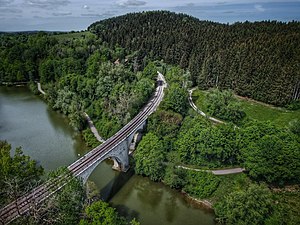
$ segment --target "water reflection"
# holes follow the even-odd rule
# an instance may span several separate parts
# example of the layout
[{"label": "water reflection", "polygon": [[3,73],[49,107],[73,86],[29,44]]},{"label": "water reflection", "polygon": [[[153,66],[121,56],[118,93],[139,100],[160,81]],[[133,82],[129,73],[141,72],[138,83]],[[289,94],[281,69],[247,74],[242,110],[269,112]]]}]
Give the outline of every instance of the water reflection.
[{"label": "water reflection", "polygon": [[131,211],[128,212],[127,208],[138,213],[138,218],[142,225],[147,225],[159,224],[168,225],[211,225],[215,224],[213,214],[197,209],[193,207],[185,201],[181,194],[175,190],[169,188],[160,183],[153,182],[147,178],[141,176],[133,175],[131,178],[111,200],[110,202],[114,207],[118,207],[118,212],[129,219],[132,219]]},{"label": "water reflection", "polygon": [[118,213],[121,215],[126,215],[127,220],[131,220],[130,221],[134,219],[134,218],[138,220],[139,222],[140,218],[140,214],[139,212],[128,207],[124,205],[118,204],[120,205],[113,205],[113,207],[117,209]]},{"label": "water reflection", "polygon": [[[79,134],[72,129],[68,124],[67,118],[63,117],[60,113],[52,111],[39,97],[32,95],[25,87],[17,88],[16,87],[10,88],[0,87],[0,139],[5,139],[12,144],[12,147],[22,146],[25,154],[29,155],[40,162],[46,170],[55,169],[60,166],[66,166],[72,163],[79,157],[78,154],[82,155],[91,149],[86,147]],[[214,216],[206,211],[200,210],[190,204],[183,199],[181,194],[167,187],[160,183],[155,183],[144,177],[133,175],[133,169],[126,173],[122,173],[112,170],[112,161],[106,160],[99,165],[88,178],[96,184],[102,198],[108,200],[113,206],[117,207],[118,212],[130,219],[137,218],[144,225],[160,224],[163,225],[200,225],[214,225]]]},{"label": "water reflection", "polygon": [[137,192],[137,196],[140,201],[146,206],[149,206],[149,209],[154,210],[156,209],[161,200],[163,193],[163,191],[159,184],[156,188],[148,188],[151,187],[151,181],[148,179],[139,179],[136,183],[134,188]]},{"label": "water reflection", "polygon": [[177,213],[176,213],[179,209],[179,207],[177,201],[177,197],[174,196],[176,195],[169,195],[165,203],[165,208],[166,214],[165,212],[166,219],[167,221],[171,223],[171,222],[175,221]]}]

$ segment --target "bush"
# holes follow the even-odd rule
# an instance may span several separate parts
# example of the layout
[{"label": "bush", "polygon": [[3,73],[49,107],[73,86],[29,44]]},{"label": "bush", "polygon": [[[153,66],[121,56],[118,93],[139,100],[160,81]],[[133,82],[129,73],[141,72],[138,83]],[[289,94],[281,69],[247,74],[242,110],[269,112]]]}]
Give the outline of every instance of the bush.
[{"label": "bush", "polygon": [[218,89],[213,89],[206,95],[207,101],[206,99],[207,109],[209,114],[218,118],[222,119],[236,123],[243,119],[246,115],[245,112],[240,109],[240,105],[238,101],[236,100],[232,91],[228,90],[221,91]]},{"label": "bush", "polygon": [[221,179],[211,173],[206,172],[192,171],[188,171],[187,174],[187,183],[183,189],[184,191],[193,196],[197,198],[206,198],[212,195],[213,192],[217,189]]},{"label": "bush", "polygon": [[231,193],[222,200],[215,205],[215,211],[218,221],[222,223],[240,225],[249,225],[264,224],[267,219],[273,211],[273,205],[272,196],[270,190],[264,185],[251,184],[246,191],[242,190],[238,190]]}]

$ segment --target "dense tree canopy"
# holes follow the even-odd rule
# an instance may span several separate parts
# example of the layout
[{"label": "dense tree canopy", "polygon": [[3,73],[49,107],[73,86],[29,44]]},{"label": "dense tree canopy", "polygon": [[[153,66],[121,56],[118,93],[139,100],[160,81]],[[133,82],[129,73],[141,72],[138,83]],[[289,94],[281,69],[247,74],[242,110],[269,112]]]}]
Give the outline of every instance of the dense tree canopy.
[{"label": "dense tree canopy", "polygon": [[271,193],[268,188],[264,185],[258,185],[252,184],[245,191],[239,190],[233,192],[226,197],[224,201],[216,205],[216,213],[219,220],[227,224],[246,225],[252,225],[265,224],[266,219],[270,216],[273,209],[273,205]]},{"label": "dense tree canopy", "polygon": [[206,96],[206,100],[207,110],[209,114],[218,118],[229,121],[237,123],[238,122],[245,117],[245,113],[240,109],[240,106],[238,102],[235,98],[233,92],[227,90],[221,91],[217,89],[214,89],[209,92],[208,92]]},{"label": "dense tree canopy", "polygon": [[168,63],[178,65],[190,71],[192,82],[202,88],[218,87],[222,89],[232,89],[238,94],[273,104],[283,105],[300,98],[300,57],[300,27],[299,22],[293,22],[285,23],[273,21],[236,23],[231,25],[202,21],[184,14],[177,14],[165,11],[152,11],[154,12],[133,13],[100,21],[91,25],[88,29],[98,35],[99,39],[106,42],[112,47],[118,44],[124,48],[139,52],[141,58],[163,59]]},{"label": "dense tree canopy", "polygon": [[125,220],[120,217],[119,217],[114,208],[110,207],[108,203],[101,201],[99,201],[94,203],[85,209],[85,218],[81,220],[79,224],[82,225],[125,225],[124,221]]},{"label": "dense tree canopy", "polygon": [[163,108],[167,110],[171,110],[177,113],[179,113],[183,115],[185,115],[188,107],[187,97],[188,99],[187,91],[176,84],[172,84],[168,89],[166,93],[165,100],[164,98]]},{"label": "dense tree canopy", "polygon": [[17,148],[11,157],[11,145],[4,141],[0,141],[0,197],[0,207],[10,202],[15,200],[19,197],[25,192],[36,186],[40,181],[41,177],[43,174],[43,168],[37,164],[36,160],[32,160],[29,156],[24,155],[21,148]]},{"label": "dense tree canopy", "polygon": [[159,181],[163,177],[164,171],[164,164],[163,164],[165,157],[165,153],[161,150],[163,150],[163,146],[156,135],[152,133],[147,133],[143,138],[137,148],[136,152],[134,156],[135,160],[135,169],[136,173],[148,176],[153,180],[155,181]]},{"label": "dense tree canopy", "polygon": [[241,151],[245,167],[249,170],[249,175],[256,179],[263,180],[272,183],[277,183],[282,184],[286,182],[293,181],[299,182],[300,172],[300,145],[295,135],[287,131],[281,129],[270,123],[252,122],[242,131],[242,138]]}]

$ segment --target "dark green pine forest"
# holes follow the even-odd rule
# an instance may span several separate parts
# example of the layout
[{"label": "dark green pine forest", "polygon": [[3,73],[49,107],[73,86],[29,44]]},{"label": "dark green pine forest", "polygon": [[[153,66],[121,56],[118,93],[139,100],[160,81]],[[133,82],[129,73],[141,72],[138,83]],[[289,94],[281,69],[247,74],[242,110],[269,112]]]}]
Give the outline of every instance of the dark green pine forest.
[{"label": "dark green pine forest", "polygon": [[[86,32],[52,32],[0,33],[0,83],[4,85],[27,84],[34,93],[39,94],[36,82],[40,82],[46,94],[41,96],[51,108],[66,115],[71,126],[79,131],[90,148],[100,145],[89,128],[83,112],[87,112],[102,137],[109,138],[133,118],[148,101],[155,89],[157,71],[164,73],[168,86],[158,110],[149,117],[143,136],[131,160],[131,166],[137,174],[149,177],[152,181],[161,182],[193,198],[209,201],[215,212],[217,222],[221,224],[264,224],[269,225],[300,224],[300,117],[300,26],[299,22],[284,23],[273,21],[235,23],[231,25],[199,20],[190,16],[163,11],[133,13],[97,22],[89,26]],[[122,217],[107,203],[99,201],[100,197],[88,186],[84,187],[79,180],[73,180],[63,191],[59,192],[29,215],[23,215],[15,224],[140,224],[134,219],[130,221]],[[61,174],[70,174],[63,168],[46,175],[41,167],[33,160],[23,154],[21,148],[16,149],[14,155],[8,142],[0,140],[0,208],[21,196],[30,189]],[[189,91],[193,87],[197,87],[192,97],[195,103],[205,112],[226,122],[222,124],[213,123],[193,110],[188,103]],[[253,110],[252,101],[240,103],[235,94],[275,105],[260,104],[260,111],[250,111],[257,115],[256,119],[249,115],[249,107]],[[245,167],[245,173],[217,176],[206,170]],[[285,118],[278,121],[272,120],[273,112]]]},{"label": "dark green pine forest", "polygon": [[204,89],[215,87],[234,90],[237,94],[276,105],[285,105],[300,98],[300,22],[283,23],[274,21],[235,23],[231,25],[199,20],[190,16],[162,11],[156,12],[133,13],[97,22],[89,26],[88,30],[98,35],[101,41],[106,41],[111,48],[117,44],[133,51],[139,51],[139,58],[163,59],[166,63],[178,65],[190,71],[192,83]]}]

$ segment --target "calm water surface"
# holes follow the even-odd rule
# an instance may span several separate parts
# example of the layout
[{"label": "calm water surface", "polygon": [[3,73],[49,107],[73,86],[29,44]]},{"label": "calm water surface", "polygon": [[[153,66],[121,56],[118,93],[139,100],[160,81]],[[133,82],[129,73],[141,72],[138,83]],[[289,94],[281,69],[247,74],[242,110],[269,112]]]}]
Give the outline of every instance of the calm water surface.
[{"label": "calm water surface", "polygon": [[[47,170],[55,169],[60,166],[67,166],[89,150],[82,140],[79,134],[72,129],[68,124],[68,120],[61,114],[51,110],[41,98],[35,96],[25,87],[0,87],[0,140],[6,140],[12,144],[13,149],[21,145],[24,153],[36,160]],[[210,212],[185,201],[181,194],[159,183],[152,182],[147,178],[140,177],[133,174],[132,170],[125,174],[114,171],[111,168],[112,164],[108,161],[100,164],[92,174],[89,180],[95,182],[100,192],[102,198],[108,201],[123,215],[129,218],[137,217],[142,225],[150,225],[155,224],[166,225],[170,224],[179,225],[214,225],[214,215]]]}]

